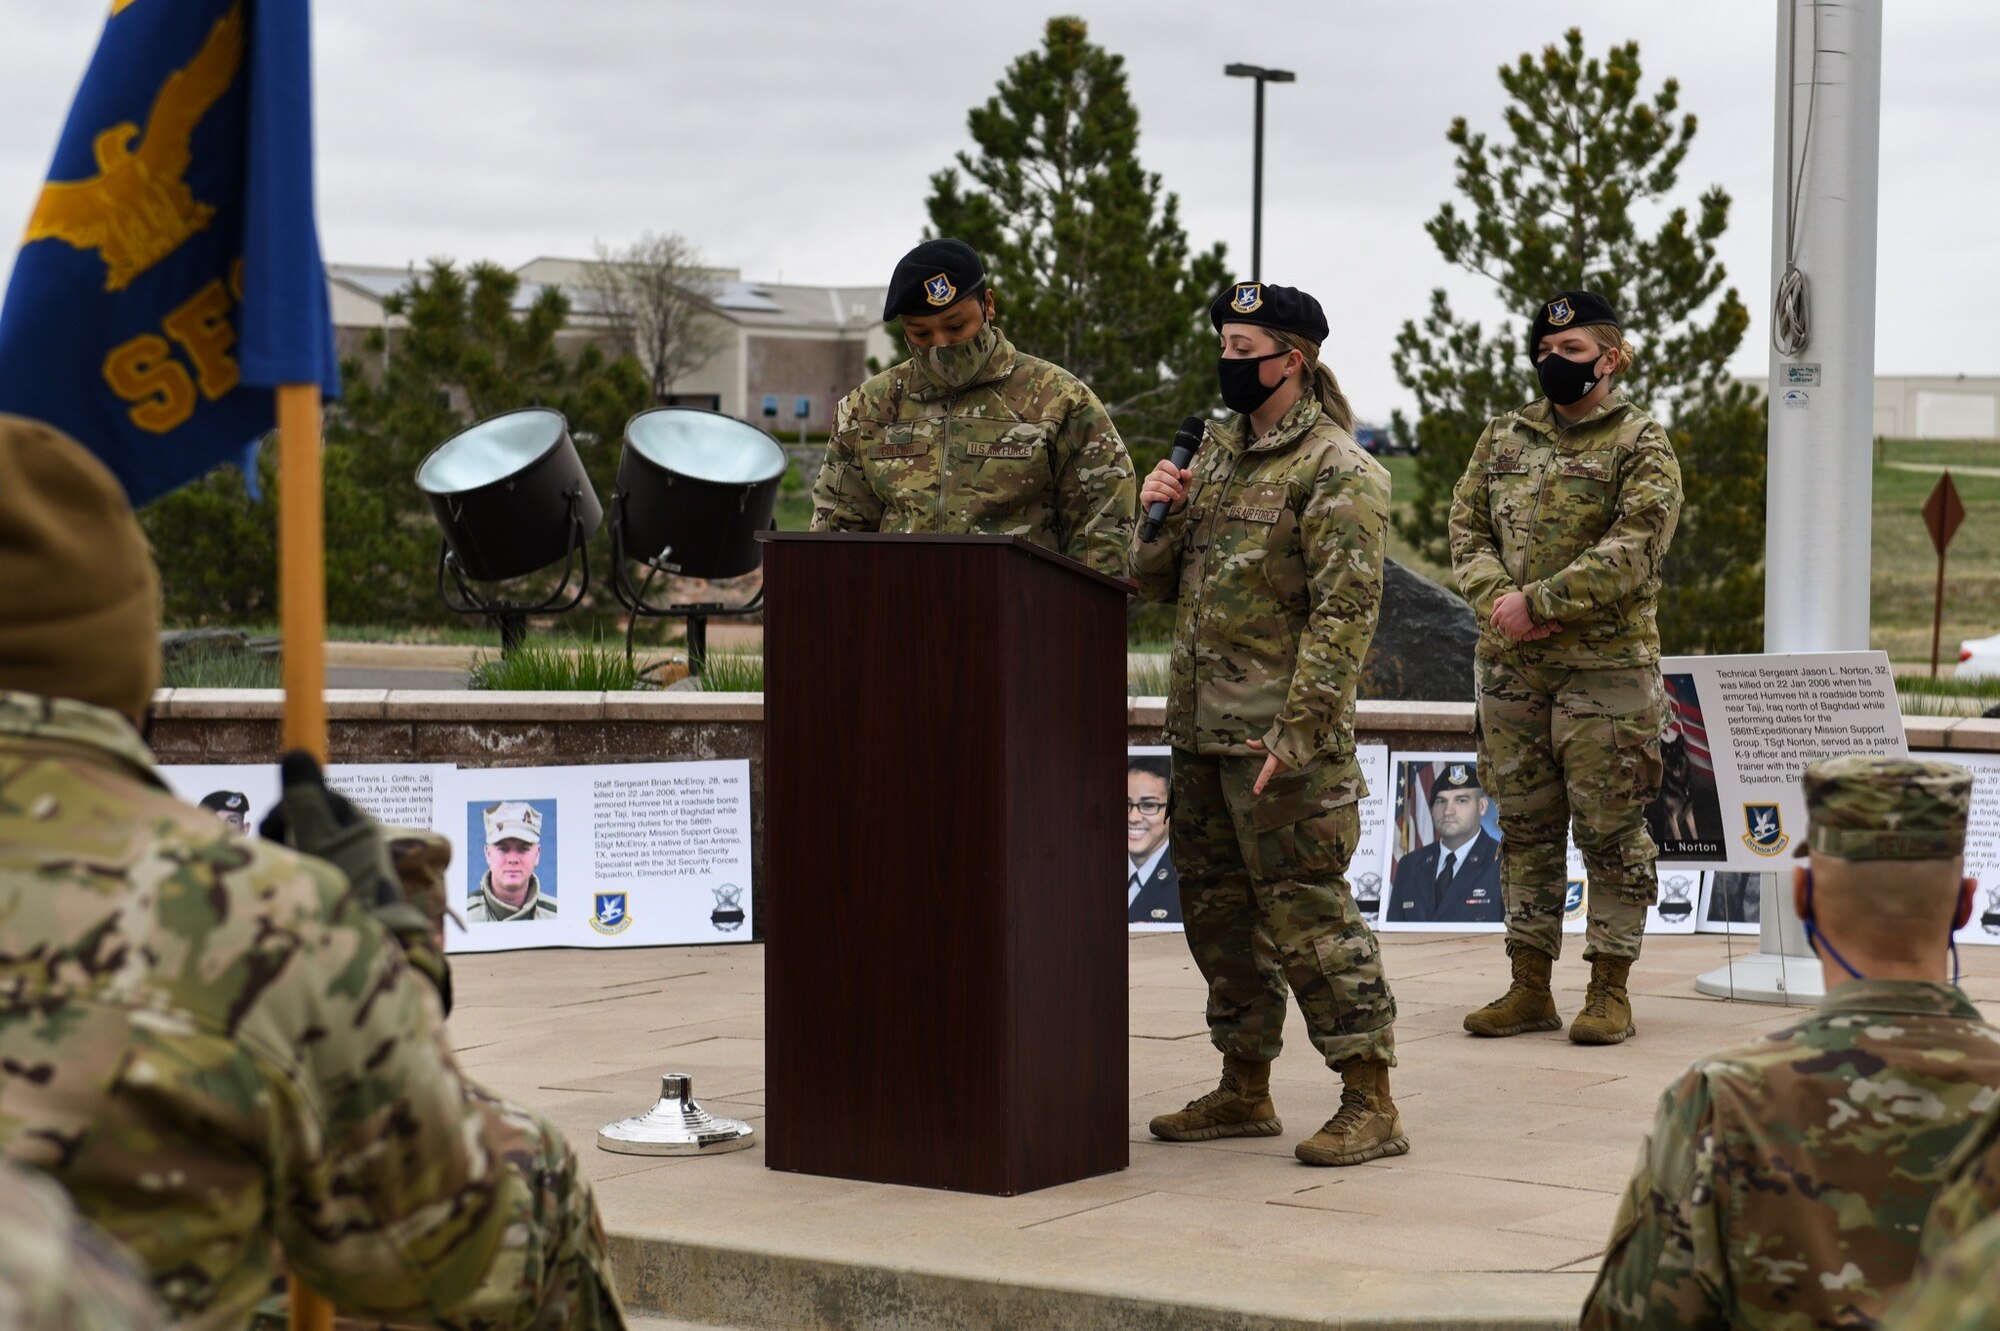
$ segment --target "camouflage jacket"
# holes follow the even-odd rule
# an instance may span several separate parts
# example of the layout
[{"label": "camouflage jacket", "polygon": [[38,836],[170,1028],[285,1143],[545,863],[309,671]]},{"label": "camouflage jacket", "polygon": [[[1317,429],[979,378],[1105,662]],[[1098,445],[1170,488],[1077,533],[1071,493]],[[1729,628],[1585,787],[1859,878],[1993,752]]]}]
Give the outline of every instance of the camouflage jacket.
[{"label": "camouflage jacket", "polygon": [[[1564,425],[1545,398],[1488,423],[1454,492],[1449,527],[1454,577],[1481,624],[1480,656],[1513,664],[1595,668],[1651,665],[1661,656],[1655,610],[1662,566],[1681,507],[1681,470],[1666,433],[1620,392],[1580,421]],[[1535,622],[1558,621],[1564,630],[1532,643],[1513,643],[1489,623],[1493,608],[1502,594],[1524,591]]]},{"label": "camouflage jacket", "polygon": [[1380,607],[1389,495],[1389,473],[1328,417],[1309,394],[1266,435],[1246,445],[1247,417],[1209,425],[1192,466],[1187,504],[1168,519],[1154,543],[1134,545],[1133,570],[1144,597],[1177,605],[1166,730],[1171,745],[1202,754],[1249,755],[1246,740],[1259,739],[1294,773],[1324,762],[1323,783],[1340,788],[1340,801],[1366,793],[1354,755],[1353,723],[1359,670],[1374,634]]},{"label": "camouflage jacket", "polygon": [[1995,1102],[1966,1137],[1945,1171],[1946,1177],[1929,1212],[1922,1234],[1921,1246],[1926,1259],[1935,1257],[1943,1248],[2000,1210],[2000,1097]]},{"label": "camouflage jacket", "polygon": [[165,1310],[128,1255],[96,1226],[76,1214],[62,1190],[51,1181],[0,1157],[0,1327],[7,1331],[153,1331],[167,1327]]},{"label": "camouflage jacket", "polygon": [[90,1217],[141,1259],[176,1318],[198,1328],[244,1326],[272,1279],[275,1240],[292,1269],[357,1313],[436,1320],[471,1296],[516,1246],[537,1185],[495,1146],[519,1138],[512,1111],[468,1083],[457,1070],[434,987],[408,963],[403,948],[372,920],[345,878],[329,865],[227,830],[212,815],[172,797],[131,725],[112,712],[74,702],[0,693],[0,1153],[54,1176]]},{"label": "camouflage jacket", "polygon": [[1114,577],[1125,578],[1137,496],[1133,465],[1105,409],[1088,387],[1057,365],[1017,352],[1003,336],[979,377],[959,391],[940,388],[911,360],[875,375],[841,401],[814,492],[813,530],[1018,535]]},{"label": "camouflage jacket", "polygon": [[1809,1018],[1751,1044],[1701,1059],[1667,1090],[1617,1216],[1602,1269],[1584,1310],[1582,1328],[1783,1328],[1872,1325],[1916,1270],[1919,1229],[1948,1162],[2000,1085],[2000,1035],[1957,990],[1938,983],[1857,980],[1834,988]]},{"label": "camouflage jacket", "polygon": [[1884,1315],[1881,1324],[1887,1331],[1989,1331],[2000,1326],[2000,1280],[1995,1279],[2000,1267],[2000,1216],[1990,1215],[1934,1255],[1928,1251],[1930,1228],[1926,1228],[1926,1258],[1917,1277]]},{"label": "camouflage jacket", "polygon": [[490,870],[480,879],[479,892],[469,899],[466,910],[466,922],[504,922],[527,921],[556,917],[559,903],[553,898],[542,895],[539,874],[531,875],[528,894],[519,907],[510,907],[493,895]]}]

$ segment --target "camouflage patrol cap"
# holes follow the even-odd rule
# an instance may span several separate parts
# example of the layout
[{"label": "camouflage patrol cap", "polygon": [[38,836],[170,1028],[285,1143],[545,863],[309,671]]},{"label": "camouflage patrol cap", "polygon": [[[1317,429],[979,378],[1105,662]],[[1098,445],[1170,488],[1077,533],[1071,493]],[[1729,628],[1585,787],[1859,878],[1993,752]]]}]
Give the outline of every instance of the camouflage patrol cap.
[{"label": "camouflage patrol cap", "polygon": [[102,463],[72,438],[38,421],[0,413],[0,688],[106,707],[135,720],[144,716],[160,674],[160,586],[148,545],[120,483]]},{"label": "camouflage patrol cap", "polygon": [[1945,762],[1849,754],[1811,764],[1803,776],[1809,828],[1796,854],[1811,852],[1852,860],[1947,860],[1962,855],[1965,844],[1973,779],[1967,769]]},{"label": "camouflage patrol cap", "polygon": [[483,816],[486,844],[490,846],[507,839],[518,840],[528,844],[539,844],[543,815],[531,804],[524,801],[502,801],[486,807]]}]

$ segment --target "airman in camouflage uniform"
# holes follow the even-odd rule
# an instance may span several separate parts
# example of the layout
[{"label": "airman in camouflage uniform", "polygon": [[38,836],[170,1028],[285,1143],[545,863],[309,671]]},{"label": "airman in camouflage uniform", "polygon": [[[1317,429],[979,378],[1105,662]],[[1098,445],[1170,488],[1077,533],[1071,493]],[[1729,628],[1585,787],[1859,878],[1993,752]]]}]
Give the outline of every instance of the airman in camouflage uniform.
[{"label": "airman in camouflage uniform", "polygon": [[1907,1294],[1883,1320],[1883,1326],[1912,1331],[1969,1331],[2000,1326],[2000,1283],[1994,1276],[2000,1269],[2000,1098],[1995,1101],[1960,1146],[1944,1172],[1944,1180],[1924,1222],[1920,1241],[1923,1263]]},{"label": "airman in camouflage uniform", "polygon": [[70,440],[36,424],[0,417],[0,1152],[63,1183],[81,1211],[135,1253],[175,1317],[203,1327],[243,1326],[268,1287],[275,1255],[344,1310],[464,1328],[622,1327],[593,1196],[557,1130],[470,1083],[457,1068],[444,1027],[433,925],[403,898],[380,831],[327,790],[310,759],[286,760],[285,835],[334,863],[239,835],[167,791],[134,727],[157,678],[158,583],[141,533],[114,478]]},{"label": "airman in camouflage uniform", "polygon": [[1920,1272],[1880,1321],[1884,1331],[1991,1331],[2000,1325],[2000,1282],[1994,1275],[2000,1268],[2000,1216],[1989,1216],[1926,1262]]},{"label": "airman in camouflage uniform", "polygon": [[128,1255],[92,1223],[78,1216],[61,1189],[39,1174],[0,1159],[0,1331],[164,1331],[167,1321],[163,1307]]},{"label": "airman in camouflage uniform", "polygon": [[1186,480],[1167,462],[1147,480],[1168,501],[1186,497],[1154,541],[1134,544],[1133,568],[1142,595],[1177,608],[1166,731],[1172,747],[1172,832],[1188,946],[1209,985],[1207,1020],[1225,1069],[1219,1089],[1151,1123],[1154,1134],[1173,1141],[1281,1132],[1269,1094],[1269,1065],[1279,1052],[1287,983],[1305,1017],[1310,1040],[1344,1081],[1340,1112],[1296,1151],[1306,1164],[1351,1164],[1409,1149],[1388,1086],[1395,1008],[1376,943],[1344,876],[1359,837],[1359,800],[1366,792],[1352,736],[1357,680],[1379,613],[1389,494],[1388,473],[1356,444],[1337,385],[1316,359],[1327,326],[1315,300],[1292,289],[1252,283],[1223,294],[1211,314],[1236,362],[1273,377],[1261,392],[1225,389],[1245,410],[1207,428]]},{"label": "airman in camouflage uniform", "polygon": [[1465,1017],[1466,1030],[1489,1037],[1560,1028],[1549,981],[1559,949],[1567,883],[1566,844],[1571,827],[1588,870],[1586,957],[1593,970],[1584,1006],[1569,1038],[1591,1044],[1619,1043],[1634,1032],[1625,978],[1641,947],[1646,911],[1657,897],[1656,850],[1643,816],[1661,781],[1660,739],[1667,713],[1655,611],[1661,568],[1682,503],[1680,472],[1666,432],[1615,388],[1613,375],[1630,363],[1609,304],[1588,292],[1565,292],[1540,308],[1529,339],[1548,396],[1488,423],[1455,490],[1449,526],[1454,574],[1483,628],[1477,651],[1477,743],[1481,785],[1498,801],[1502,834],[1501,873],[1513,983],[1504,997]]},{"label": "airman in camouflage uniform", "polygon": [[1757,1041],[1701,1059],[1667,1090],[1618,1214],[1604,1264],[1582,1315],[1582,1328],[1739,1328],[1774,1331],[1813,1326],[1872,1326],[1912,1277],[1919,1258],[1919,1231],[1946,1172],[2000,1085],[2000,1034],[1944,976],[1950,933],[1970,912],[1973,885],[1960,877],[1972,777],[1953,764],[1848,756],[1816,764],[1805,775],[1812,871],[1796,871],[1794,894],[1826,973],[1828,993],[1811,1017]]},{"label": "airman in camouflage uniform", "polygon": [[1062,368],[1017,351],[993,323],[993,300],[978,256],[960,241],[936,240],[920,245],[897,266],[883,319],[903,318],[912,358],[870,378],[840,402],[814,493],[812,530],[1017,535],[1116,578],[1127,576],[1127,544],[1133,532],[1135,482],[1132,463],[1105,409],[1088,387]]}]

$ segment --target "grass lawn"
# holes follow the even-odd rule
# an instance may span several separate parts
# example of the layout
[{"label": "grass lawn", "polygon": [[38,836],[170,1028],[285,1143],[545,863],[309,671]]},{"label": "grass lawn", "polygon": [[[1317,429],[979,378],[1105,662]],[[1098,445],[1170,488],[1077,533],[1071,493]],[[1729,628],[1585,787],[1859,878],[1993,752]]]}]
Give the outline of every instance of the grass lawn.
[{"label": "grass lawn", "polygon": [[[1921,508],[1940,473],[1908,468],[2000,468],[2000,444],[1971,442],[1886,441],[1878,445],[1874,481],[1872,588],[1873,645],[1900,662],[1928,662],[1936,562],[1921,517]],[[1955,663],[1959,640],[2000,632],[2000,475],[1968,474],[1961,470],[1954,477],[1968,514],[1950,550],[1941,655],[1944,664]],[[334,625],[328,638],[338,641],[491,645],[492,629],[482,624],[433,626]],[[774,516],[781,530],[805,530],[810,523],[812,466],[794,464],[782,481]],[[1161,649],[1173,623],[1168,612],[1156,611],[1136,617],[1132,633],[1134,650]],[[1421,557],[1391,529],[1389,556],[1447,587],[1454,586],[1449,569]],[[1416,493],[1415,458],[1383,457],[1392,478],[1392,509],[1403,510]],[[276,625],[249,626],[251,634],[274,634]],[[649,628],[640,637],[648,641],[657,635]]]},{"label": "grass lawn", "polygon": [[[1928,661],[1937,563],[1922,517],[1922,506],[1939,479],[1939,472],[1906,470],[1892,463],[2000,469],[2000,443],[1886,441],[1880,448],[1874,474],[1871,613],[1873,645],[1899,661]],[[1956,470],[1953,477],[1967,515],[1949,548],[1940,657],[1947,666],[1956,662],[1958,641],[2000,632],[2000,475],[1975,475]]]},{"label": "grass lawn", "polygon": [[[1907,467],[2000,468],[2000,443],[1884,440],[1878,447],[1873,496],[1871,607],[1873,645],[1897,661],[1928,662],[1937,564],[1920,511],[1941,473]],[[2000,632],[2000,477],[1954,471],[1954,478],[1967,515],[1949,550],[1941,655],[1944,664],[1956,663],[1958,641]],[[1416,494],[1415,459],[1407,457],[1382,458],[1392,475],[1392,509],[1402,510]],[[1423,560],[1392,529],[1389,556],[1451,588],[1450,570]]]}]

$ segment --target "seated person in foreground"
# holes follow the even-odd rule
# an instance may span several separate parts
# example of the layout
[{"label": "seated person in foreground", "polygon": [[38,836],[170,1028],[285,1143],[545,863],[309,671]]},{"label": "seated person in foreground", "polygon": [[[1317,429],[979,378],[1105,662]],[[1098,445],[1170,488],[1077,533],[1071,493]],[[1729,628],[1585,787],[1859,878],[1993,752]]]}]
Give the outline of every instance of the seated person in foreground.
[{"label": "seated person in foreground", "polygon": [[460,1073],[443,1023],[448,977],[431,922],[404,897],[382,832],[326,788],[310,758],[287,759],[282,807],[289,841],[323,860],[232,831],[211,812],[172,797],[133,723],[146,712],[159,670],[159,583],[142,534],[116,479],[73,441],[37,423],[0,415],[0,1154],[62,1183],[80,1211],[133,1252],[177,1321],[204,1328],[243,1327],[268,1289],[275,1260],[345,1311],[457,1328],[622,1328],[594,1198],[563,1136],[530,1113],[497,1100]]},{"label": "seated person in foreground", "polygon": [[1952,931],[1969,917],[1974,884],[1962,876],[1972,777],[1952,764],[1853,755],[1816,763],[1805,773],[1810,868],[1794,869],[1793,897],[1825,976],[1827,995],[1810,1017],[1752,1043],[1700,1059],[1663,1095],[1654,1127],[1620,1207],[1602,1269],[1583,1311],[1582,1328],[1778,1328],[1874,1325],[1918,1266],[1918,1234],[1950,1160],[2000,1085],[2000,1034],[1947,978]]},{"label": "seated person in foreground", "polygon": [[0,1331],[162,1331],[168,1325],[165,1310],[129,1255],[87,1219],[78,1216],[62,1189],[46,1177],[0,1158]]}]

